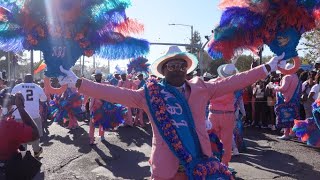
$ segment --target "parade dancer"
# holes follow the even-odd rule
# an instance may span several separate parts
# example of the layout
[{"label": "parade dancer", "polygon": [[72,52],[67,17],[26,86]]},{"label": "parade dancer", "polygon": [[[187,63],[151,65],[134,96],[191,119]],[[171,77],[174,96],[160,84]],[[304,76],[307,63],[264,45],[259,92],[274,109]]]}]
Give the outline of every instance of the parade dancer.
[{"label": "parade dancer", "polygon": [[[223,143],[224,153],[222,157],[222,163],[228,166],[231,159],[232,150],[233,132],[235,125],[235,96],[233,92],[210,100],[209,114],[209,118],[213,126],[214,131]],[[234,64],[226,64],[218,67],[217,71],[221,79],[217,79],[214,81],[218,81],[233,75],[238,71]]]},{"label": "parade dancer", "polygon": [[[134,88],[135,90],[136,86],[132,81],[132,80],[127,79],[127,75],[126,73],[122,73],[121,75],[121,79],[118,84],[118,87],[120,87],[133,90]],[[127,113],[126,120],[126,124],[130,126],[133,126],[134,123],[133,120],[131,107],[127,107]]]},{"label": "parade dancer", "polygon": [[[290,75],[285,75],[282,79],[280,83],[280,86],[277,86],[274,88],[277,93],[277,97],[275,107],[276,118],[277,124],[275,125],[279,128],[283,128],[284,130],[284,135],[277,138],[283,140],[287,140],[291,139],[290,134],[292,128],[294,123],[294,119],[299,119],[300,97],[301,88],[301,84],[297,75],[298,74],[288,74]],[[290,68],[294,65],[290,64],[286,64],[286,69]],[[291,134],[294,135],[292,132]]]},{"label": "parade dancer", "polygon": [[[69,122],[67,128],[72,130],[78,128],[78,125],[77,118],[80,118],[80,114],[82,113],[82,98],[75,88],[69,87],[62,87],[63,89],[67,89],[60,95],[54,94],[54,98],[50,103],[50,105],[52,117],[55,122],[61,122],[66,123],[69,118]],[[55,88],[51,88],[48,84],[48,90],[49,88],[51,92]],[[60,91],[54,90],[55,91],[59,92]]]},{"label": "parade dancer", "polygon": [[71,87],[68,87],[68,89],[66,91],[63,95],[66,99],[67,103],[69,103],[71,107],[67,109],[67,114],[69,119],[69,123],[68,124],[67,129],[75,129],[79,127],[78,122],[79,114],[81,114],[82,110],[82,98],[75,88]]},{"label": "parade dancer", "polygon": [[[91,98],[90,96],[89,107],[89,108],[91,116],[92,119],[90,119],[89,126],[89,133],[90,145],[94,145],[95,141],[94,132],[95,134],[95,126],[93,120],[95,118],[92,114],[102,106],[102,104],[99,99]],[[102,74],[101,70],[96,70],[94,75],[93,75],[95,79],[95,82],[100,83],[102,83]],[[101,141],[105,140],[104,135],[104,131],[102,126],[100,124],[99,129],[99,134]],[[88,101],[89,97],[85,96],[84,103],[85,105]],[[82,106],[82,110],[85,110],[85,106],[83,104]]]},{"label": "parade dancer", "polygon": [[[143,119],[144,115],[143,116],[144,112],[142,109],[137,109],[137,113],[135,117],[134,123],[138,123],[139,121],[140,126],[144,128],[145,127],[144,118]],[[138,78],[139,79],[134,81],[134,82],[136,85],[137,89],[143,88],[144,84],[145,86],[146,80],[145,82],[143,73],[139,73],[137,76]]]},{"label": "parade dancer", "polygon": [[241,89],[253,83],[259,79],[263,79],[272,71],[277,70],[278,61],[284,57],[272,58],[267,64],[259,66],[250,70],[224,79],[211,82],[205,82],[199,78],[194,78],[190,81],[186,81],[186,75],[191,72],[197,67],[198,61],[194,55],[187,53],[177,52],[173,52],[156,60],[151,67],[152,73],[164,79],[159,82],[153,80],[148,82],[144,89],[133,90],[95,83],[85,79],[79,79],[71,70],[64,70],[61,66],[61,71],[65,74],[65,78],[61,79],[60,83],[73,85],[79,88],[79,92],[97,98],[101,98],[107,101],[120,103],[130,107],[134,107],[142,109],[146,112],[151,122],[153,133],[153,139],[151,156],[150,160],[151,170],[151,179],[172,179],[176,178],[185,179],[217,179],[221,178],[228,179],[233,179],[230,171],[213,156],[208,134],[206,133],[205,120],[205,108],[209,99],[217,98],[228,93],[233,93],[236,89]]},{"label": "parade dancer", "polygon": [[[124,117],[127,111],[126,111],[125,107],[122,106],[118,104],[114,104],[103,100],[90,97],[90,102],[89,109],[90,109],[91,117],[89,124],[89,131],[90,145],[94,145],[95,143],[95,137],[94,135],[95,131],[95,127],[99,127],[99,133],[100,139],[101,141],[105,141],[104,132],[107,131],[111,130],[111,131],[118,127],[120,125],[124,123]],[[108,83],[103,83],[102,80],[102,74],[101,70],[96,70],[94,76],[96,82],[99,83],[106,84],[110,84]],[[84,102],[87,102],[89,98],[88,96],[85,96],[85,98]],[[82,107],[83,111],[85,109],[84,104]]]},{"label": "parade dancer", "polygon": [[320,100],[318,99],[312,104],[312,108],[313,116],[308,118],[305,120],[295,120],[294,123],[293,131],[299,139],[300,141],[308,143],[307,144],[307,145],[318,148],[320,148]]},{"label": "parade dancer", "polygon": [[233,131],[233,135],[232,148],[233,155],[239,155],[239,150],[242,151],[246,148],[245,147],[243,136],[243,119],[246,119],[246,113],[243,100],[243,95],[242,97],[243,91],[241,90],[239,90],[234,93],[235,99],[234,108],[235,106],[235,127]]}]

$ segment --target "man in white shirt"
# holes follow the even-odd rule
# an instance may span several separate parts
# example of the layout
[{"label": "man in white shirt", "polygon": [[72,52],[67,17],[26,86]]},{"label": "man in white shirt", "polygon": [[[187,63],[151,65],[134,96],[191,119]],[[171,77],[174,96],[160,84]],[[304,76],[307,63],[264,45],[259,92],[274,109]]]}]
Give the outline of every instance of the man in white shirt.
[{"label": "man in white shirt", "polygon": [[[12,94],[14,94],[18,92],[21,92],[25,100],[25,110],[27,111],[31,118],[33,118],[38,128],[40,138],[43,135],[42,122],[39,110],[39,101],[44,102],[48,99],[44,92],[42,88],[38,85],[34,83],[33,84],[33,79],[32,75],[28,74],[25,77],[24,82],[15,86],[12,90]],[[32,145],[35,157],[38,158],[40,154],[41,154],[43,150],[40,146],[40,139],[38,139],[34,141],[29,143],[28,144]],[[12,114],[14,115],[16,120],[20,122],[21,118],[20,114],[16,111]]]},{"label": "man in white shirt", "polygon": [[308,98],[313,102],[318,99],[318,97],[320,89],[319,81],[320,79],[320,75],[317,75],[315,79],[315,82],[316,84],[312,86],[312,87],[309,94]]}]

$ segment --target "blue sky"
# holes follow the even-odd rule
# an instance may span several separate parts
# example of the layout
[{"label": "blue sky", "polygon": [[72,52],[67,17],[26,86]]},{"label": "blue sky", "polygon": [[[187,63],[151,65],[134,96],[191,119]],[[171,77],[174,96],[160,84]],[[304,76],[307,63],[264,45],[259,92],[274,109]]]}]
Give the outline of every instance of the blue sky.
[{"label": "blue sky", "polygon": [[[143,34],[139,35],[140,38],[144,38],[153,43],[174,43],[189,44],[191,36],[191,28],[183,26],[169,26],[170,23],[192,25],[195,31],[201,32],[200,33],[203,44],[207,40],[203,37],[211,34],[211,30],[218,24],[222,11],[218,9],[218,0],[203,0],[199,1],[193,0],[131,0],[132,6],[126,10],[127,16],[131,18],[136,19],[141,23],[144,24],[145,30]],[[169,47],[170,46],[151,45],[149,54],[147,57],[150,63],[165,54]],[[118,61],[116,62],[111,62],[111,72],[115,65],[124,66],[129,61]],[[183,47],[178,47],[182,50],[186,49]]]},{"label": "blue sky", "polygon": [[[185,43],[184,44],[190,43],[191,31],[191,27],[177,26],[169,26],[170,23],[193,25],[195,30],[199,31],[203,42],[206,41],[204,37],[206,35],[211,35],[211,31],[218,22],[222,12],[218,8],[218,0],[203,0],[199,1],[191,0],[132,0],[132,6],[127,11],[127,15],[131,18],[137,19],[145,25],[145,31],[142,36],[151,42]],[[162,55],[168,48],[168,46],[159,46],[151,45],[151,51],[148,57],[150,61],[152,61]],[[182,46],[181,49],[185,49]]]}]

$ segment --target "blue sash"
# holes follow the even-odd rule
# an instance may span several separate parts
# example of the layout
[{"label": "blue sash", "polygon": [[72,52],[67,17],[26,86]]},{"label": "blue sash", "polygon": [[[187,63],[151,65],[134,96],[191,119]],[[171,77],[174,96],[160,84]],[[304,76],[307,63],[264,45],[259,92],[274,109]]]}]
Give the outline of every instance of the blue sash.
[{"label": "blue sash", "polygon": [[274,108],[275,108],[275,110],[277,125],[278,128],[289,128],[293,126],[294,122],[295,119],[299,119],[301,117],[299,116],[300,110],[300,101],[301,87],[301,83],[300,80],[293,95],[290,101],[285,103],[284,100],[282,93],[278,92],[277,95],[277,101]]},{"label": "blue sash", "polygon": [[145,87],[145,94],[149,109],[155,124],[160,134],[174,155],[179,159],[180,163],[184,168],[189,179],[202,179],[202,177],[206,177],[206,179],[231,179],[231,174],[224,165],[222,165],[216,157],[207,157],[202,154],[200,143],[195,129],[194,120],[190,109],[188,103],[183,95],[177,89],[166,83],[165,79],[159,83],[154,80],[150,80]]}]

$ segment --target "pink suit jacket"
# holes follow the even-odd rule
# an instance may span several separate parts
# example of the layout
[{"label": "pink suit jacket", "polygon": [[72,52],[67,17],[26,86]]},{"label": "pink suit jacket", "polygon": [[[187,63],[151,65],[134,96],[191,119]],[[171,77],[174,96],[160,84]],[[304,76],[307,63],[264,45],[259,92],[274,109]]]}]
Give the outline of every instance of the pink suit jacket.
[{"label": "pink suit jacket", "polygon": [[[131,107],[143,109],[147,114],[149,119],[150,119],[153,132],[152,147],[151,156],[149,161],[151,166],[153,175],[165,179],[172,179],[177,172],[179,164],[179,160],[176,158],[160,135],[148,108],[144,90],[145,89],[133,90],[106,85],[95,83],[89,80],[83,79],[79,92],[86,94],[95,98],[103,99],[115,103],[119,103]],[[192,112],[195,123],[195,129],[199,138],[203,154],[209,157],[212,156],[210,141],[206,130],[205,123],[206,118],[205,113],[205,109],[209,99],[216,98],[228,93],[233,93],[235,90],[242,89],[258,80],[266,77],[266,74],[261,65],[249,71],[241,73],[231,77],[216,81],[210,82],[205,82],[197,77],[187,82],[188,103]]]},{"label": "pink suit jacket", "polygon": [[279,87],[278,91],[282,93],[284,97],[284,101],[287,102],[289,102],[291,99],[297,87],[299,80],[298,76],[295,74],[292,74],[284,76],[280,83],[280,87]]}]

